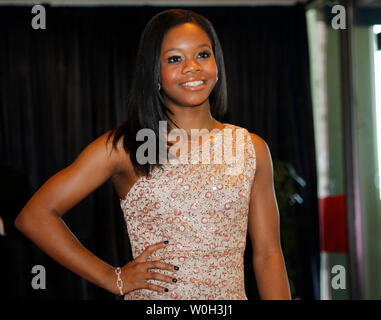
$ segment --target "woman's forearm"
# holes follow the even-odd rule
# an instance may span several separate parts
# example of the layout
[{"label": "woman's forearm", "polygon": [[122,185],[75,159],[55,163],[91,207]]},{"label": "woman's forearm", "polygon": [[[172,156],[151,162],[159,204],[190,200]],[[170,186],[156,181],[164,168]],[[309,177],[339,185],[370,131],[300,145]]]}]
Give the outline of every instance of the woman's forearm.
[{"label": "woman's forearm", "polygon": [[118,292],[116,285],[116,277],[113,273],[113,267],[97,257],[84,247],[72,233],[62,219],[62,218],[46,209],[30,209],[24,208],[15,221],[16,228],[20,231],[34,243],[43,251],[53,259],[76,274],[97,285],[115,294]]},{"label": "woman's forearm", "polygon": [[291,299],[288,279],[283,257],[281,250],[265,257],[258,257],[254,256],[253,259],[254,269],[257,282],[258,291],[261,299],[266,300],[287,300]]}]

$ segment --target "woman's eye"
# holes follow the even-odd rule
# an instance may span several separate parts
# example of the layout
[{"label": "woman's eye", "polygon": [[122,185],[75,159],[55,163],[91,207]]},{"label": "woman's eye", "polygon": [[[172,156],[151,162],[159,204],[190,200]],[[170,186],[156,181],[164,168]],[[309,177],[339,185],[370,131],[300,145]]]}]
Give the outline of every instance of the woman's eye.
[{"label": "woman's eye", "polygon": [[179,60],[177,60],[182,58],[179,56],[172,56],[170,57],[166,60],[170,63],[179,62]]},{"label": "woman's eye", "polygon": [[[172,56],[167,59],[167,60],[169,63],[173,63],[180,62],[181,60],[181,56]],[[201,58],[209,58],[211,55],[211,53],[207,51],[203,51],[199,53],[199,58],[201,55]]]},{"label": "woman's eye", "polygon": [[212,55],[207,51],[203,51],[199,53],[201,54],[200,55],[204,56],[202,57],[204,58],[208,58]]}]

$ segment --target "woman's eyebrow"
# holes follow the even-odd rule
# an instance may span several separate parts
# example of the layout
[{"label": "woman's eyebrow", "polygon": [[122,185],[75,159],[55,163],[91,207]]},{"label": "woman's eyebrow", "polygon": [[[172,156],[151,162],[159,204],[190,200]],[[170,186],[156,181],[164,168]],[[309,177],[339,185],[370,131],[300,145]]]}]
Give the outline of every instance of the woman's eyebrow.
[{"label": "woman's eyebrow", "polygon": [[[170,51],[177,51],[177,50],[181,51],[183,49],[179,48],[172,48],[167,50],[162,54],[164,54]],[[198,48],[205,47],[209,47],[210,49],[210,45],[206,44],[202,44],[197,47]]]}]

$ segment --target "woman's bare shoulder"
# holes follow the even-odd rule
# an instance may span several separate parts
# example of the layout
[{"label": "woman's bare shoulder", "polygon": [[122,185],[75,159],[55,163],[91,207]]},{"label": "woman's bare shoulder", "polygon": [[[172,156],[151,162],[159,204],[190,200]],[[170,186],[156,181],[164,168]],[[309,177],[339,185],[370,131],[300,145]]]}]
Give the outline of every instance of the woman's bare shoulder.
[{"label": "woman's bare shoulder", "polygon": [[111,129],[100,136],[93,142],[97,147],[102,149],[107,155],[107,160],[112,162],[114,167],[114,173],[116,174],[125,173],[127,167],[129,167],[130,161],[129,152],[124,148],[123,141],[123,136],[114,143],[115,135],[115,131],[113,133]]},{"label": "woman's bare shoulder", "polygon": [[266,142],[262,137],[257,134],[249,132],[251,140],[252,143],[255,151],[257,166],[257,168],[262,167],[270,164],[271,162],[271,157],[270,150],[267,143]]},{"label": "woman's bare shoulder", "polygon": [[255,133],[249,132],[251,140],[257,152],[257,148],[259,152],[263,151],[263,150],[268,148],[266,141],[265,141],[262,137]]}]

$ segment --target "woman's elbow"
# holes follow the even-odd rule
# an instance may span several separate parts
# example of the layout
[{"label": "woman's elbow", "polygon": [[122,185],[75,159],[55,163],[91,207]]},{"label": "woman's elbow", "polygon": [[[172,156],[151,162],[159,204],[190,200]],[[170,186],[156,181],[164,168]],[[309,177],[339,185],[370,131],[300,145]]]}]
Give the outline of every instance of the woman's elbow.
[{"label": "woman's elbow", "polygon": [[26,213],[24,209],[26,208],[24,208],[17,216],[14,221],[14,225],[16,229],[22,232],[24,229],[26,224],[26,220],[28,220],[27,214]]},{"label": "woman's elbow", "polygon": [[41,220],[40,216],[39,218],[37,213],[42,211],[40,210],[36,210],[36,208],[32,209],[28,203],[20,212],[17,216],[14,221],[14,225],[16,229],[23,233],[25,233],[26,230],[34,225],[36,221]]}]

